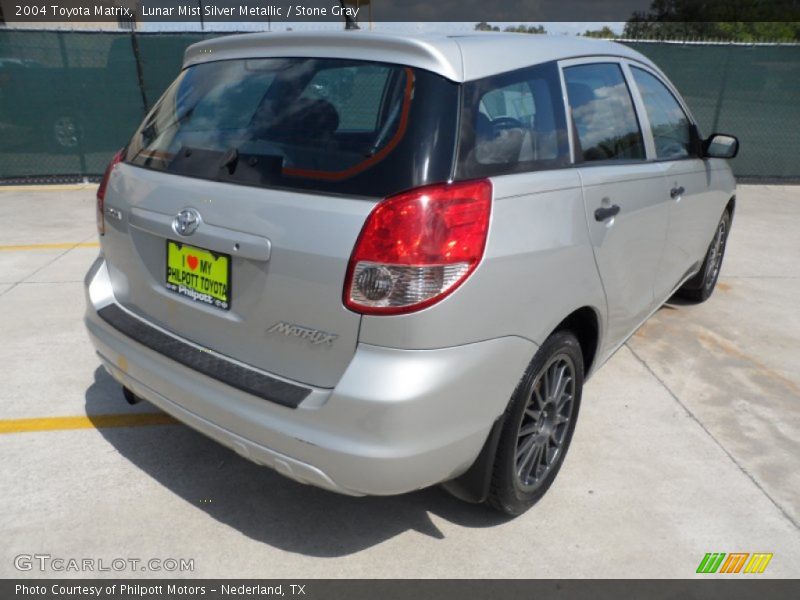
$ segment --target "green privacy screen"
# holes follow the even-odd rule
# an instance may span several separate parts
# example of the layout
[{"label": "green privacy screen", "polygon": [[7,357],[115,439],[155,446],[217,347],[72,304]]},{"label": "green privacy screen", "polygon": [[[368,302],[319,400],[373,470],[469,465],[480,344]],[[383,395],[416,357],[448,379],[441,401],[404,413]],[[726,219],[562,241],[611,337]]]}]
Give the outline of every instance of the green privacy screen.
[{"label": "green privacy screen", "polygon": [[[147,111],[179,71],[185,47],[212,35],[175,33],[88,32],[0,30],[0,180],[99,176],[113,153],[124,145]],[[800,178],[800,46],[689,44],[657,42],[636,42],[629,45],[656,61],[681,91],[706,135],[714,131],[736,134],[742,143],[740,155],[731,163],[738,177],[761,178]]]},{"label": "green privacy screen", "polygon": [[113,153],[125,144],[148,110],[179,72],[185,47],[206,37],[200,34],[156,34],[148,35],[125,33],[0,30],[0,179],[48,178],[101,175]]},{"label": "green privacy screen", "polygon": [[123,145],[133,126],[142,117],[143,109],[130,35],[60,32],[0,31],[0,178],[102,173],[110,154]]},{"label": "green privacy screen", "polygon": [[653,60],[666,74],[680,91],[697,120],[704,135],[715,132],[730,133],[737,136],[741,143],[740,153],[731,163],[736,176],[758,178],[800,178],[800,49],[800,45],[712,45],[640,42],[627,44]]}]

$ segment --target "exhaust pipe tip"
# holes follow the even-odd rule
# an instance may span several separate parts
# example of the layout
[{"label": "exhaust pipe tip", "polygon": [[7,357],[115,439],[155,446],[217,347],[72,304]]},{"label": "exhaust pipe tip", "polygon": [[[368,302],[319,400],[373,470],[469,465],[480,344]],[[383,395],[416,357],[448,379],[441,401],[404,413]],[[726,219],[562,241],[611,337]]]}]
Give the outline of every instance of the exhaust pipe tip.
[{"label": "exhaust pipe tip", "polygon": [[123,395],[127,403],[131,405],[134,405],[142,401],[142,398],[138,397],[133,391],[126,387],[123,387]]}]

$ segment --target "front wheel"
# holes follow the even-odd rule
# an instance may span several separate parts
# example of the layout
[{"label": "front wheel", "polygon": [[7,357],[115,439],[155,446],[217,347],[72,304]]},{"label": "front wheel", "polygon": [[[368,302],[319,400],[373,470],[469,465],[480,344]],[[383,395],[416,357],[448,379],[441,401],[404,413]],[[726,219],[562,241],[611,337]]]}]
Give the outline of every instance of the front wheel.
[{"label": "front wheel", "polygon": [[720,272],[731,224],[731,213],[726,209],[719,222],[699,273],[678,290],[677,295],[685,299],[695,302],[703,302],[709,298],[714,291]]},{"label": "front wheel", "polygon": [[516,516],[526,511],[544,495],[554,480],[563,462],[572,437],[579,409],[583,384],[583,359],[579,342],[571,332],[560,331],[548,338],[536,354],[516,390],[507,409],[494,464],[488,502],[494,508],[509,515]]}]

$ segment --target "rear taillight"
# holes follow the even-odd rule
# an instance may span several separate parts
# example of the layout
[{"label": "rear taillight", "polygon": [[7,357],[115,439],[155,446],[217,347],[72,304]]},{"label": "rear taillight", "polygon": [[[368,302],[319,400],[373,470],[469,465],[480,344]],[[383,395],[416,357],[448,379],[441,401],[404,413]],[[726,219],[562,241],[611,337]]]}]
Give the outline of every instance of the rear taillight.
[{"label": "rear taillight", "polygon": [[107,167],[97,190],[96,214],[97,228],[99,235],[103,236],[105,232],[104,211],[104,201],[107,187],[110,176],[115,166],[122,161],[124,150],[123,148],[116,153]]},{"label": "rear taillight", "polygon": [[435,185],[409,191],[387,198],[374,208],[363,227],[349,263],[344,292],[344,305],[357,312],[367,314],[398,314],[416,311],[440,301],[463,283],[477,266],[483,255],[488,232],[491,207],[492,187],[488,179],[460,183]]}]

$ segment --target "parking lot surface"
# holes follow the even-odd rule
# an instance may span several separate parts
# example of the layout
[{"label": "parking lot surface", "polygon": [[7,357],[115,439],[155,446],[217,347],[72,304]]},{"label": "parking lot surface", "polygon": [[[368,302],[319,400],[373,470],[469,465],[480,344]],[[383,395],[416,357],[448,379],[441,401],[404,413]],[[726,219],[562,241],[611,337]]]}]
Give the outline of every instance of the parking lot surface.
[{"label": "parking lot surface", "polygon": [[[800,577],[800,270],[800,187],[739,186],[734,224],[717,292],[705,305],[667,304],[588,382],[572,447],[553,489],[527,514],[511,521],[484,508],[461,503],[435,488],[392,498],[348,498],[298,484],[251,463],[181,424],[173,423],[148,403],[128,407],[117,384],[102,370],[84,331],[82,277],[97,253],[93,185],[80,188],[0,189],[0,540],[0,577],[167,576],[295,578],[328,577],[692,577],[706,552],[766,552],[774,555],[762,577]],[[194,570],[168,572],[136,569],[97,572],[18,571],[14,557],[37,554],[100,561],[107,566],[115,559],[192,559]]]}]

